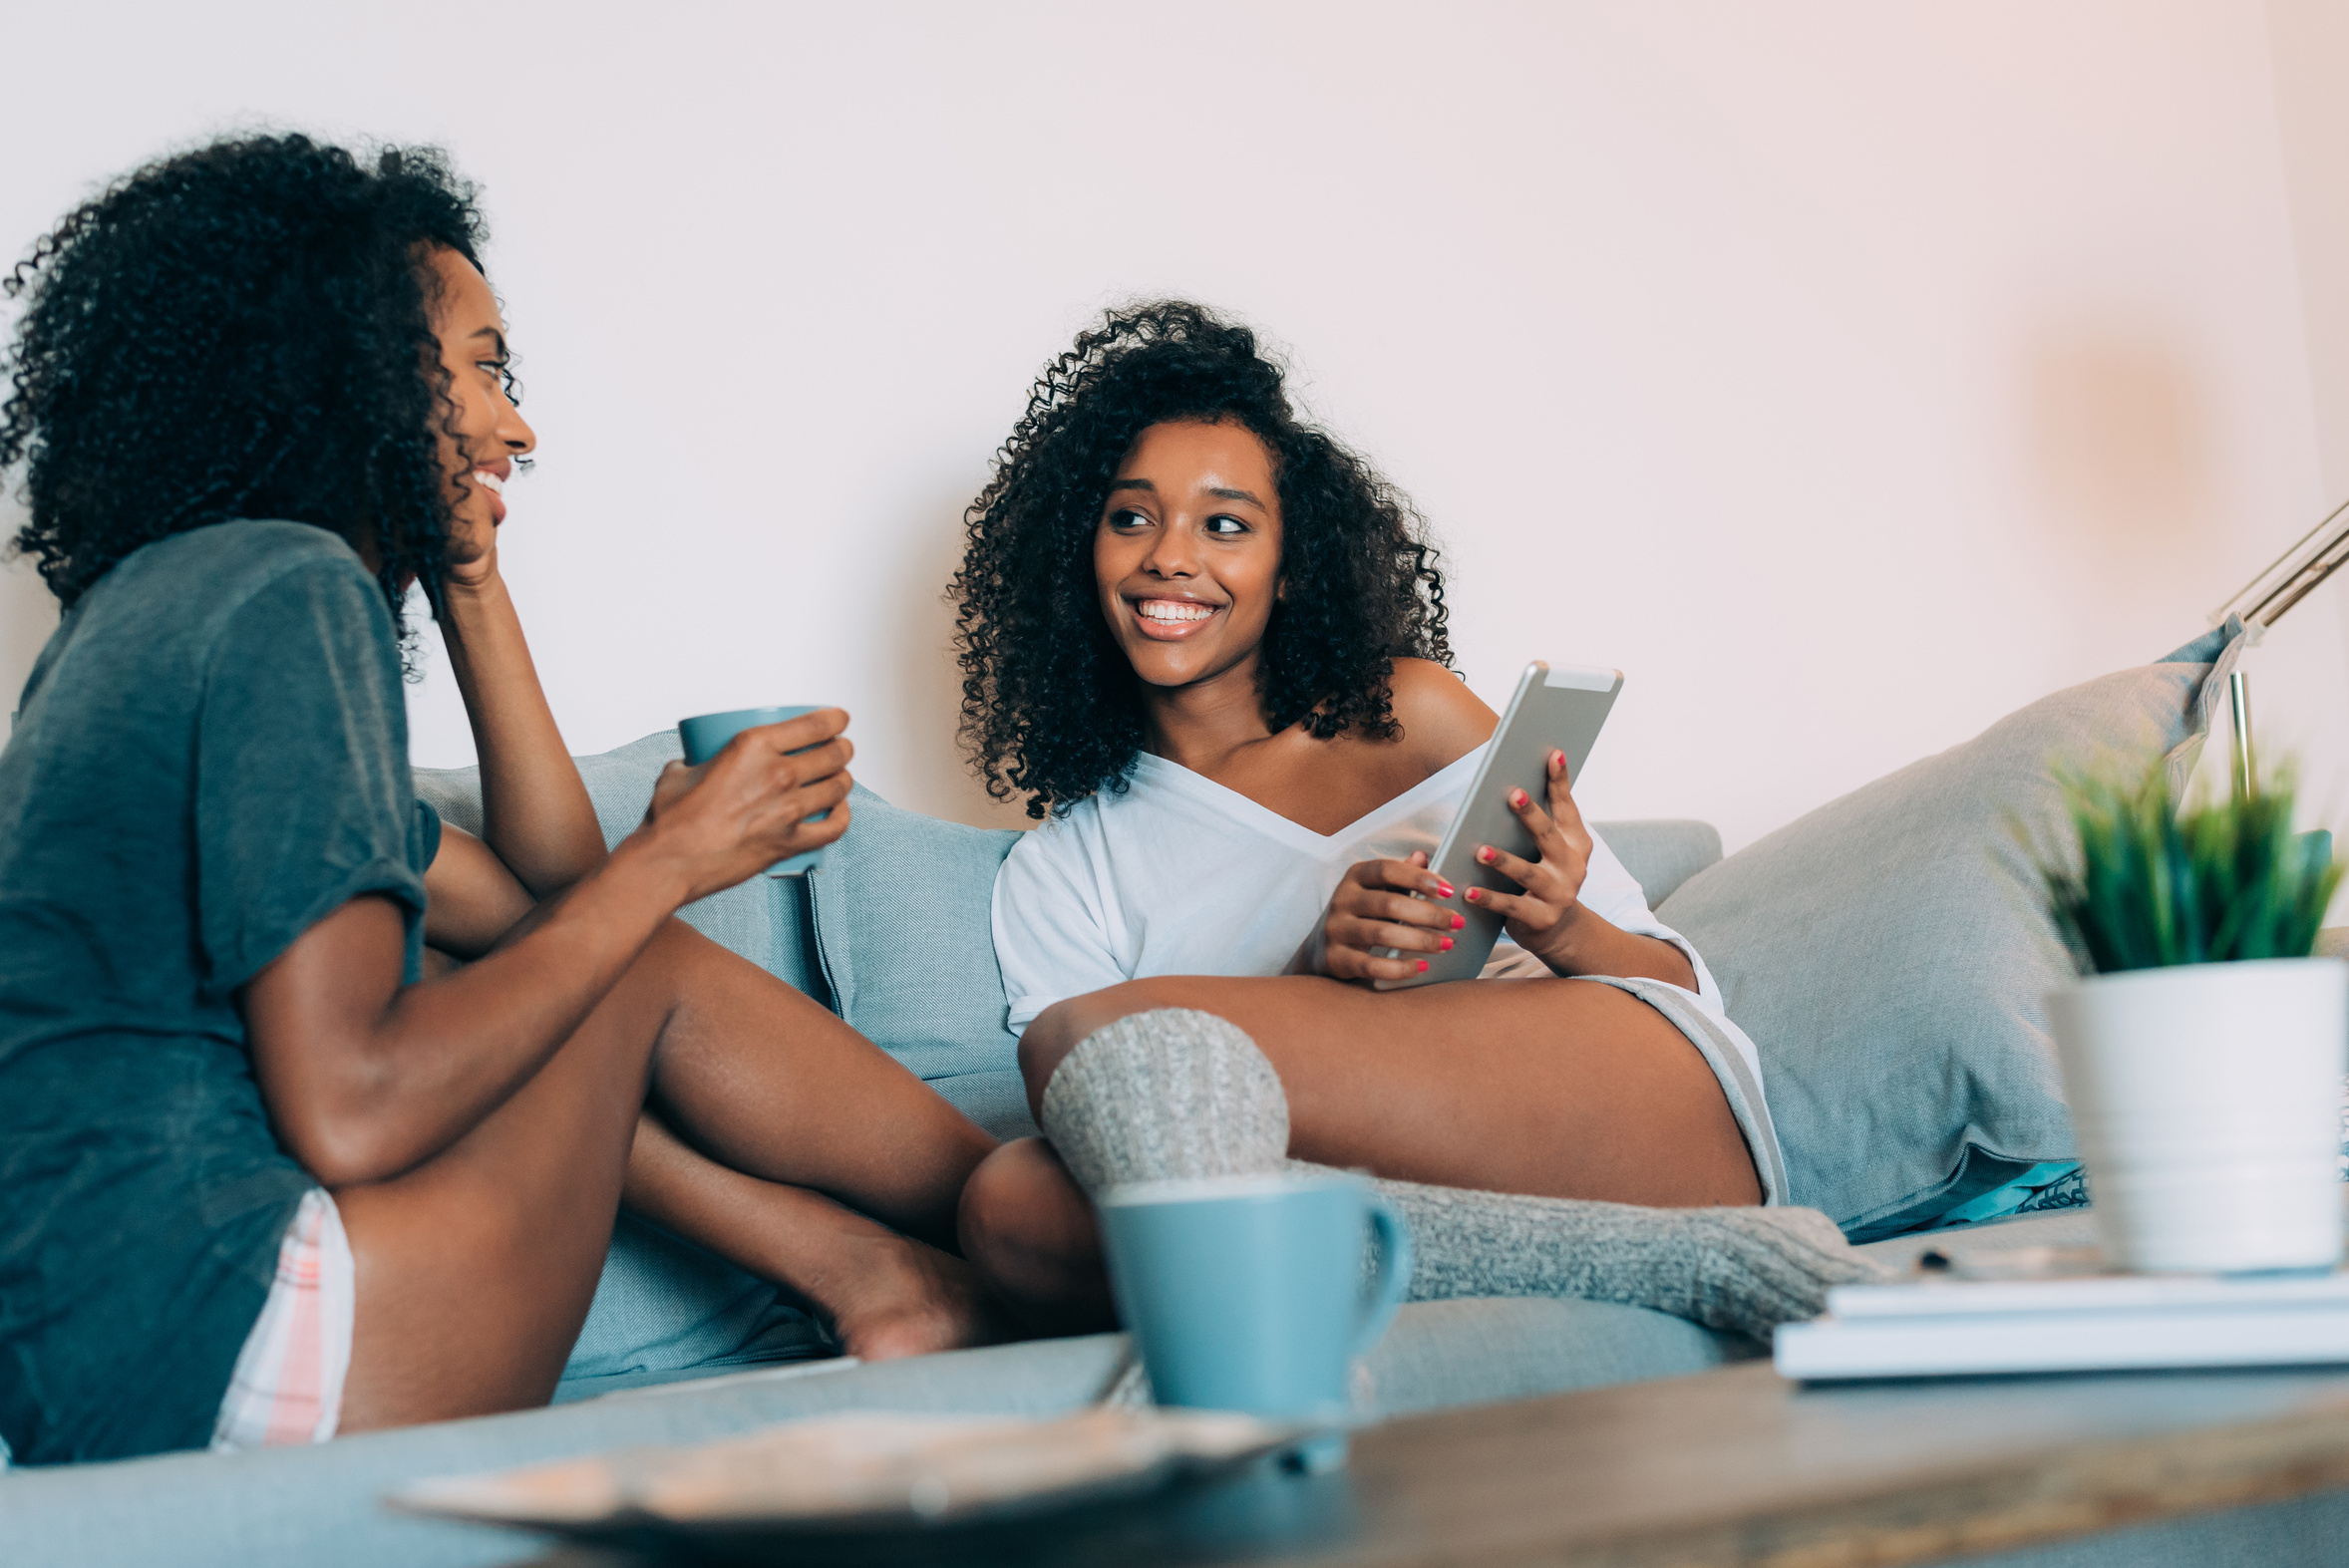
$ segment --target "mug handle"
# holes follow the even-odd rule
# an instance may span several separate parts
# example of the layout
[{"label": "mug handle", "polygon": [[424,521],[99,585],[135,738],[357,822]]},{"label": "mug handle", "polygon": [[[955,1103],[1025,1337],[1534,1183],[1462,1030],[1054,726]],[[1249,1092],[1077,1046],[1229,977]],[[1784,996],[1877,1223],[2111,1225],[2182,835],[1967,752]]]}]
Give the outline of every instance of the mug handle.
[{"label": "mug handle", "polygon": [[1375,1192],[1365,1192],[1369,1221],[1379,1240],[1379,1271],[1369,1287],[1350,1356],[1357,1358],[1367,1356],[1383,1336],[1407,1294],[1413,1271],[1413,1251],[1409,1228],[1398,1212]]}]

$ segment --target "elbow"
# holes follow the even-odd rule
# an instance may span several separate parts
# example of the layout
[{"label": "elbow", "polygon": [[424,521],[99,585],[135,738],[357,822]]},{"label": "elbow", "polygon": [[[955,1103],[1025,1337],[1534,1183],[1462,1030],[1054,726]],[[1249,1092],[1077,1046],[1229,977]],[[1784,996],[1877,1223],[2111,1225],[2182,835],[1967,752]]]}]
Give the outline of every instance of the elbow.
[{"label": "elbow", "polygon": [[304,1137],[282,1139],[297,1162],[321,1185],[332,1191],[377,1181],[397,1171],[378,1138],[369,1137],[362,1129],[320,1129]]}]

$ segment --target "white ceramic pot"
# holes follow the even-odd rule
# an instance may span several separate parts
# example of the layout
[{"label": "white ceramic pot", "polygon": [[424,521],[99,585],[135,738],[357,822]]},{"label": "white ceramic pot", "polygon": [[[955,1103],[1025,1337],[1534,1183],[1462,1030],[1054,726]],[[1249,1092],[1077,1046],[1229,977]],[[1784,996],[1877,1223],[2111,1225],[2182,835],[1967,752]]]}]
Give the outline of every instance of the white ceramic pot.
[{"label": "white ceramic pot", "polygon": [[2349,963],[2311,958],[2186,965],[2091,977],[2049,995],[2050,1017],[2105,1252],[2113,1266],[2140,1271],[2230,1271],[2334,1266],[2341,1257],[2343,1204],[2337,1167],[2344,1061],[2349,1055]]}]

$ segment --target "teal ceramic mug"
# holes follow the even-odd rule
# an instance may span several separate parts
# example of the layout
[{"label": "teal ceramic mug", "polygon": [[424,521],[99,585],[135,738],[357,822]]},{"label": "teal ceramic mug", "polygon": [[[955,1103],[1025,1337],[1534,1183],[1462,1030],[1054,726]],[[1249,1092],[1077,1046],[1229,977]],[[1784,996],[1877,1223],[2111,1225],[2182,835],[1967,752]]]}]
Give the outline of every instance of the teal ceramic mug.
[{"label": "teal ceramic mug", "polygon": [[[677,726],[687,765],[697,767],[714,757],[742,730],[787,721],[817,711],[817,705],[755,708],[698,716],[681,720]],[[802,875],[821,866],[825,851],[820,848],[791,857],[768,868],[767,875],[777,877]],[[828,810],[815,813],[806,820],[817,821],[830,816]]]},{"label": "teal ceramic mug", "polygon": [[[1340,1426],[1350,1421],[1352,1364],[1376,1345],[1401,1303],[1412,1273],[1410,1235],[1400,1216],[1359,1177],[1331,1173],[1257,1175],[1140,1183],[1113,1188],[1098,1201],[1112,1285],[1122,1319],[1136,1338],[1159,1404],[1246,1411],[1277,1420]],[[1343,1437],[1323,1442],[1303,1456],[1314,1468],[1343,1458]],[[1376,1237],[1376,1270],[1365,1269],[1366,1247]]]}]

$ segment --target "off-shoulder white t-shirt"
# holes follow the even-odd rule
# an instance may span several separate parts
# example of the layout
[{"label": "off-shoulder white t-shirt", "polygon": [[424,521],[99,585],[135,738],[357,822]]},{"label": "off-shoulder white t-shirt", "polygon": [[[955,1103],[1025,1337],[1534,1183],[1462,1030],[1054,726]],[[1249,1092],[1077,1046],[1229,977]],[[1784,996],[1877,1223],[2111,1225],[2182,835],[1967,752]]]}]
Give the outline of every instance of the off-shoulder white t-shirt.
[{"label": "off-shoulder white t-shirt", "polygon": [[[1099,792],[1026,835],[1007,855],[994,886],[991,920],[1014,1032],[1021,1032],[1051,1003],[1133,979],[1172,975],[1273,976],[1281,973],[1322,915],[1339,880],[1358,860],[1434,852],[1472,782],[1485,749],[1481,746],[1353,824],[1325,836],[1185,768],[1145,753],[1125,793]],[[1693,946],[1653,916],[1638,884],[1596,833],[1580,897],[1584,905],[1621,929],[1670,941],[1688,956],[1699,983],[1698,1004],[1724,1026],[1759,1080],[1759,1057],[1723,1011],[1719,989]],[[1482,974],[1483,980],[1546,977],[1549,969],[1503,934]]]}]

